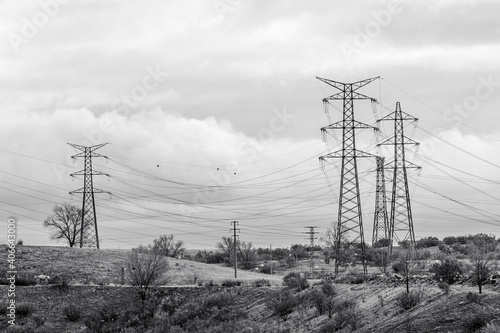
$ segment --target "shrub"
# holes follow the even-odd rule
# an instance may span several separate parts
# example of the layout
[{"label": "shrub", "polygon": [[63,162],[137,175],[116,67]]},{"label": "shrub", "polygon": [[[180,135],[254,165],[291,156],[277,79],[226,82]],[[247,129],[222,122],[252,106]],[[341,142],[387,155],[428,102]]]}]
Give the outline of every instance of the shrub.
[{"label": "shrub", "polygon": [[334,287],[333,284],[327,281],[324,280],[323,279],[321,288],[323,293],[328,296],[336,296],[337,294],[337,292]]},{"label": "shrub", "polygon": [[351,310],[356,308],[356,303],[355,299],[348,298],[344,298],[337,302],[337,303],[335,306],[335,311],[337,312],[341,312],[345,310]]},{"label": "shrub", "polygon": [[68,286],[71,280],[69,276],[63,275],[56,275],[52,277],[48,280],[48,282],[49,284],[61,287],[65,287]]},{"label": "shrub", "polygon": [[458,281],[462,273],[462,268],[460,264],[456,259],[446,258],[442,263],[436,263],[431,266],[430,272],[435,274],[434,278],[438,281],[443,281],[451,285]]},{"label": "shrub", "polygon": [[488,315],[484,313],[480,312],[476,312],[471,315],[467,317],[465,321],[464,326],[467,332],[475,332],[486,326],[490,319]]},{"label": "shrub", "polygon": [[231,287],[240,286],[242,285],[242,281],[240,280],[224,280],[221,284],[221,286],[226,287]]},{"label": "shrub", "polygon": [[304,277],[299,273],[293,272],[289,272],[283,279],[283,284],[288,287],[290,288],[294,288],[298,291],[304,290],[308,288],[310,286],[309,285],[306,278]]},{"label": "shrub", "polygon": [[396,298],[396,302],[398,306],[399,306],[405,310],[408,310],[416,306],[420,301],[422,294],[420,290],[411,290],[410,293],[405,292],[401,292]]},{"label": "shrub", "polygon": [[317,291],[313,291],[310,295],[310,298],[315,307],[318,312],[319,315],[323,315],[325,311],[325,301],[327,297],[321,292]]},{"label": "shrub", "polygon": [[471,303],[481,304],[481,298],[479,294],[471,292],[468,292],[468,294],[466,296],[467,301]]},{"label": "shrub", "polygon": [[271,295],[268,299],[266,305],[268,309],[272,310],[273,314],[279,315],[285,322],[287,319],[287,315],[293,312],[294,308],[298,303],[297,299],[288,291],[280,291]]},{"label": "shrub", "polygon": [[15,281],[16,286],[27,286],[36,285],[36,281],[33,274],[25,273],[27,274],[19,274],[16,279],[16,283]]},{"label": "shrub", "polygon": [[251,284],[255,287],[267,287],[271,286],[271,282],[265,279],[260,279],[255,281]]},{"label": "shrub", "polygon": [[445,282],[439,282],[437,286],[447,294],[448,293],[450,289],[450,285]]},{"label": "shrub", "polygon": [[80,311],[75,305],[71,304],[70,304],[63,308],[63,314],[66,319],[72,322],[77,321],[80,317]]},{"label": "shrub", "polygon": [[271,266],[269,265],[263,265],[262,267],[261,265],[260,272],[264,274],[269,274],[270,276],[271,272]]},{"label": "shrub", "polygon": [[320,333],[327,333],[336,332],[346,327],[350,326],[351,330],[355,330],[358,326],[359,315],[355,308],[349,308],[338,312],[334,318],[327,321],[320,329]]},{"label": "shrub", "polygon": [[234,296],[231,294],[227,292],[222,292],[224,293],[219,293],[212,295],[209,296],[204,302],[204,307],[208,309],[212,308],[213,307],[218,307],[216,308],[221,309],[224,307],[229,306],[234,303]]},{"label": "shrub", "polygon": [[27,316],[31,313],[32,313],[33,309],[32,309],[31,305],[27,304],[18,304],[20,305],[16,305],[16,315],[19,315],[20,317]]}]

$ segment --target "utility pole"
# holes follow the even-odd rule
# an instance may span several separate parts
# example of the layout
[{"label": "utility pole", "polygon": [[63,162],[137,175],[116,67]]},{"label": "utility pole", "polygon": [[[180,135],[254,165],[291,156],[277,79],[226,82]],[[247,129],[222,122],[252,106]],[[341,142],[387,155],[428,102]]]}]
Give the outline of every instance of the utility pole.
[{"label": "utility pole", "polygon": [[309,236],[309,237],[305,239],[310,241],[310,272],[312,275],[313,267],[313,256],[314,244],[314,240],[318,238],[314,236],[316,235],[314,234],[320,233],[315,231],[315,228],[320,228],[317,226],[307,226],[306,229],[309,229],[309,231],[303,233],[310,235]]},{"label": "utility pole", "polygon": [[109,177],[109,175],[92,169],[92,157],[107,157],[94,152],[96,150],[108,144],[106,143],[87,147],[69,143],[67,144],[71,146],[81,151],[81,152],[70,157],[74,158],[79,157],[84,157],[84,169],[71,174],[72,177],[79,175],[84,175],[84,187],[70,192],[68,194],[83,193],[81,229],[80,238],[80,249],[85,245],[99,249],[99,242],[97,222],[95,207],[94,194],[97,193],[107,193],[111,194],[111,192],[101,190],[93,187],[93,175],[105,175]]},{"label": "utility pole", "polygon": [[394,121],[394,136],[377,145],[394,145],[394,160],[385,167],[393,170],[391,201],[391,208],[389,236],[389,254],[391,254],[394,241],[399,242],[408,241],[411,249],[414,248],[415,240],[413,220],[411,208],[407,169],[411,168],[416,169],[421,169],[421,167],[405,160],[405,145],[419,145],[419,143],[409,138],[404,135],[404,121],[409,121],[416,122],[418,119],[402,111],[399,101],[397,102],[395,111],[377,121]]},{"label": "utility pole", "polygon": [[343,102],[343,120],[338,122],[333,123],[321,129],[324,134],[327,130],[342,130],[342,149],[320,157],[320,163],[329,158],[340,158],[342,162],[341,168],[340,191],[338,209],[338,216],[335,245],[335,275],[338,276],[339,267],[341,259],[341,253],[349,247],[354,248],[360,247],[364,274],[368,273],[366,268],[364,234],[359,186],[357,159],[361,158],[371,157],[375,156],[357,149],[355,137],[356,130],[360,129],[371,128],[378,131],[378,128],[356,121],[354,115],[354,100],[361,100],[366,99],[375,104],[376,100],[360,93],[356,91],[380,77],[376,77],[352,83],[345,83],[317,77],[321,81],[341,91],[322,100],[326,110],[331,100],[338,100]]},{"label": "utility pole", "polygon": [[377,243],[381,239],[388,239],[389,227],[388,215],[387,211],[386,190],[385,185],[384,164],[385,158],[377,155],[376,160],[377,164],[376,169],[376,181],[375,204],[375,210],[373,230],[372,246]]},{"label": "utility pole", "polygon": [[234,260],[235,264],[234,268],[235,278],[237,278],[237,234],[236,232],[240,230],[236,228],[239,223],[238,221],[232,221],[231,224],[233,228],[229,231],[232,231],[233,233],[233,242]]},{"label": "utility pole", "polygon": [[272,251],[272,244],[270,244],[270,253],[271,257],[270,266],[270,275],[274,274],[272,272],[273,265],[272,260],[273,260]]}]

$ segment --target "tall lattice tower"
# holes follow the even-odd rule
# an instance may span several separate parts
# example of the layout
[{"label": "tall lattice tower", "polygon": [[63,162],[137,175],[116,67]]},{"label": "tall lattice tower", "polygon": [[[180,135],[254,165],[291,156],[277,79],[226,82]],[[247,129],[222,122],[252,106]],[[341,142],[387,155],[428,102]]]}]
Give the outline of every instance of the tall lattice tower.
[{"label": "tall lattice tower", "polygon": [[420,167],[410,162],[405,160],[405,146],[410,145],[418,145],[418,143],[404,135],[404,121],[410,121],[414,122],[419,120],[418,119],[406,113],[401,111],[401,107],[399,102],[397,102],[395,111],[377,121],[394,121],[394,136],[377,145],[394,145],[394,160],[385,167],[393,171],[391,201],[391,209],[389,225],[389,253],[392,253],[392,248],[395,242],[409,242],[410,247],[415,246],[415,240],[413,218],[411,208],[407,169],[420,169]]},{"label": "tall lattice tower", "polygon": [[375,99],[357,92],[362,87],[379,78],[377,77],[368,79],[352,83],[345,83],[317,77],[318,79],[341,91],[322,100],[326,106],[330,100],[339,100],[343,101],[343,120],[329,125],[321,129],[323,131],[342,129],[342,149],[320,157],[321,164],[327,158],[341,158],[341,171],[340,190],[338,210],[338,218],[335,236],[335,274],[338,275],[339,265],[341,264],[343,252],[347,252],[348,248],[357,247],[361,248],[361,258],[364,273],[366,274],[366,268],[364,234],[362,219],[361,200],[360,200],[357,158],[364,157],[373,157],[373,155],[356,149],[356,145],[355,134],[357,129],[370,128],[377,130],[375,127],[356,121],[354,117],[354,100],[368,99],[375,103]]},{"label": "tall lattice tower", "polygon": [[372,246],[380,240],[389,238],[389,222],[387,208],[384,167],[385,158],[377,155],[376,160],[376,181],[375,204],[375,210],[372,242]]},{"label": "tall lattice tower", "polygon": [[84,157],[84,169],[74,173],[70,176],[83,175],[84,177],[84,187],[74,191],[69,192],[70,194],[83,193],[81,230],[80,237],[80,249],[84,246],[99,248],[99,242],[97,222],[94,197],[94,193],[111,193],[93,187],[93,175],[105,175],[109,177],[109,175],[92,169],[92,157],[107,157],[94,152],[98,149],[106,145],[107,143],[87,147],[69,143],[68,144],[82,152],[72,156],[72,158],[80,157]]}]

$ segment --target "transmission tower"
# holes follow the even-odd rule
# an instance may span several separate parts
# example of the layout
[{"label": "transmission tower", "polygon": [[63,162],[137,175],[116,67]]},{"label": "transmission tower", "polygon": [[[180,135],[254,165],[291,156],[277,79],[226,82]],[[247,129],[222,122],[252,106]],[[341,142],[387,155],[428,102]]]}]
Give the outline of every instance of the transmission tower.
[{"label": "transmission tower", "polygon": [[310,236],[307,238],[306,239],[310,241],[310,273],[312,273],[314,266],[313,254],[314,250],[314,242],[317,237],[315,237],[315,235],[320,232],[316,232],[315,229],[320,227],[317,226],[307,226],[306,229],[309,229],[309,231],[305,232],[304,233]]},{"label": "transmission tower", "polygon": [[233,232],[233,242],[234,260],[235,264],[234,269],[235,278],[237,278],[237,239],[238,235],[237,234],[237,230],[238,232],[241,230],[236,228],[239,223],[238,221],[232,221],[231,224],[233,228],[229,231],[232,232]]},{"label": "transmission tower", "polygon": [[84,246],[99,248],[99,242],[97,222],[95,208],[94,193],[107,193],[111,194],[110,192],[101,190],[93,187],[93,175],[105,175],[109,177],[109,175],[92,169],[92,157],[107,157],[94,152],[98,149],[106,145],[107,143],[87,147],[69,143],[68,144],[82,152],[72,156],[72,158],[80,157],[84,157],[84,169],[80,171],[71,174],[72,177],[79,175],[84,175],[84,187],[70,192],[69,194],[83,193],[82,212],[80,239],[80,249]]},{"label": "transmission tower", "polygon": [[393,242],[409,242],[410,248],[414,248],[415,242],[414,227],[410,200],[409,187],[407,173],[407,169],[420,169],[420,167],[410,162],[405,160],[405,145],[416,145],[420,144],[404,135],[404,121],[411,121],[416,122],[418,119],[402,111],[399,102],[397,102],[395,111],[377,121],[394,121],[394,136],[377,145],[394,145],[394,160],[385,167],[393,171],[391,201],[391,211],[389,225],[389,253],[392,253]]},{"label": "transmission tower", "polygon": [[[339,92],[322,100],[326,106],[330,100],[339,100],[343,101],[343,120],[329,125],[321,129],[322,131],[342,129],[342,149],[320,157],[321,162],[328,158],[340,158],[342,162],[341,165],[341,173],[340,190],[335,245],[335,273],[338,277],[338,270],[341,259],[341,254],[346,248],[342,249],[341,247],[360,247],[363,265],[364,274],[366,274],[365,248],[361,206],[357,165],[357,158],[364,157],[373,157],[373,155],[356,149],[355,134],[357,129],[371,128],[378,130],[377,128],[360,122],[354,119],[354,100],[368,99],[375,103],[376,99],[371,98],[356,91],[362,87],[379,78],[379,77],[372,78],[352,83],[345,83],[317,77],[318,79],[339,90]],[[350,236],[354,234],[354,239]]]},{"label": "transmission tower", "polygon": [[381,239],[389,239],[389,225],[387,208],[386,193],[385,185],[384,164],[385,158],[377,155],[376,160],[376,181],[375,204],[375,210],[372,242],[372,246]]},{"label": "transmission tower", "polygon": [[307,238],[306,239],[310,241],[310,245],[312,249],[314,246],[314,240],[318,238],[314,236],[316,235],[314,234],[320,233],[315,231],[316,228],[320,228],[317,226],[307,226],[306,229],[309,229],[309,231],[305,232],[304,233],[310,236]]}]

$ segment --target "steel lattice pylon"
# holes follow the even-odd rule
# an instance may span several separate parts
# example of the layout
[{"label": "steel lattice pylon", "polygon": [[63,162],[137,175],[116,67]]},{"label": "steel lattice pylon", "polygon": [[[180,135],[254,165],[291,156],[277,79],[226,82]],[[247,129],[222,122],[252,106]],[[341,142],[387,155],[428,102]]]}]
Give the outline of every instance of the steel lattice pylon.
[{"label": "steel lattice pylon", "polygon": [[[357,158],[362,157],[373,157],[373,155],[356,149],[355,135],[356,129],[369,128],[377,129],[372,126],[359,122],[354,119],[354,100],[370,99],[373,103],[375,99],[359,93],[355,91],[379,78],[377,77],[368,79],[352,83],[344,83],[318,77],[318,79],[339,90],[340,92],[322,100],[325,104],[332,100],[343,100],[343,120],[329,125],[320,129],[324,132],[330,130],[342,129],[342,149],[320,157],[320,161],[329,158],[340,158],[342,162],[341,167],[341,175],[337,225],[335,237],[335,273],[338,277],[338,269],[341,262],[341,258],[342,252],[347,250],[348,247],[357,246],[361,247],[361,252],[364,274],[366,274],[365,248],[358,174],[357,165]],[[354,239],[350,236],[354,234]]]},{"label": "steel lattice pylon", "polygon": [[394,136],[379,144],[379,145],[394,145],[394,160],[385,167],[393,170],[391,201],[391,210],[389,226],[389,253],[392,253],[393,242],[409,242],[410,247],[415,246],[415,240],[413,220],[411,208],[407,170],[408,168],[420,169],[420,167],[412,163],[405,160],[405,145],[418,145],[418,143],[404,135],[404,121],[418,121],[418,119],[406,113],[401,111],[400,103],[397,102],[395,111],[392,113],[376,121],[378,122],[390,120],[394,122]]},{"label": "steel lattice pylon", "polygon": [[389,238],[389,221],[388,217],[386,196],[385,179],[384,168],[385,158],[377,155],[376,160],[377,164],[376,169],[376,181],[375,204],[375,210],[373,232],[372,242],[372,246],[380,240]]},{"label": "steel lattice pylon", "polygon": [[94,193],[111,193],[93,187],[93,175],[109,175],[92,169],[92,157],[107,157],[94,152],[108,143],[101,144],[88,147],[67,143],[71,146],[81,151],[81,152],[71,157],[73,158],[80,157],[84,157],[84,169],[74,173],[70,176],[83,175],[84,177],[84,187],[74,191],[69,192],[70,194],[83,193],[81,230],[80,237],[80,249],[84,246],[99,248],[99,242],[97,222],[95,208]]}]

